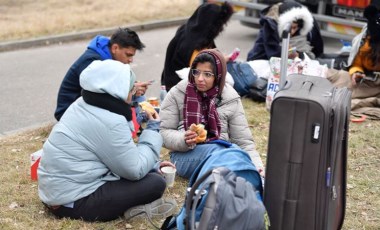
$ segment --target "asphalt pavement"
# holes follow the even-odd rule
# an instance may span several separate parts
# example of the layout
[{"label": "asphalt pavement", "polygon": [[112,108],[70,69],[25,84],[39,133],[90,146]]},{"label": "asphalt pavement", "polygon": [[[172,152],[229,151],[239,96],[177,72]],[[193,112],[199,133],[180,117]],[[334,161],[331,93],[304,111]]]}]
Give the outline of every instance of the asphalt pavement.
[{"label": "asphalt pavement", "polygon": [[[66,37],[62,36],[44,38],[33,40],[22,41],[17,43],[0,43],[0,64],[0,137],[55,122],[54,113],[59,86],[66,72],[71,65],[83,52],[92,36],[99,34],[110,34],[115,28],[110,29],[86,31],[86,33],[70,34]],[[136,73],[138,80],[145,81],[154,79],[155,83],[148,89],[146,97],[159,96],[160,86],[160,78],[164,62],[166,47],[183,19],[173,20],[174,21],[135,25],[129,26],[136,30],[146,47],[143,51],[137,53],[132,64],[132,68]],[[238,60],[245,60],[247,53],[252,46],[258,31],[242,25],[237,21],[231,21],[216,41],[217,46],[223,53],[229,53],[236,47],[240,48],[241,52]],[[340,43],[332,39],[326,40],[325,48],[326,52],[336,52],[340,47]]]}]

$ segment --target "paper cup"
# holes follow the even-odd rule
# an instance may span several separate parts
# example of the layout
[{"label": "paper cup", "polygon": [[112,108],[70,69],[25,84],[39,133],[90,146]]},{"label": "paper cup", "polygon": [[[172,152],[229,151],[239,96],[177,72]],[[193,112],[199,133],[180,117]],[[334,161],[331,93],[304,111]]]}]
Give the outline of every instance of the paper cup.
[{"label": "paper cup", "polygon": [[176,170],[174,167],[168,166],[164,166],[166,167],[162,167],[161,170],[166,181],[168,187],[173,187],[174,185]]}]

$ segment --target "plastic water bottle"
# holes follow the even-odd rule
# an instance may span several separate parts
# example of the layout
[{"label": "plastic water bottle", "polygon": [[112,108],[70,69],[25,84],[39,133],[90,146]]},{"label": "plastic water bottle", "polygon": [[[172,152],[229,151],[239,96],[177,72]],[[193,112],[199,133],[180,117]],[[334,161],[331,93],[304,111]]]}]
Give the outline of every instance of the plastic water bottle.
[{"label": "plastic water bottle", "polygon": [[342,47],[340,51],[340,53],[350,53],[352,48],[352,45],[350,41],[340,40],[343,46]]},{"label": "plastic water bottle", "polygon": [[160,98],[160,103],[162,103],[167,94],[166,87],[165,85],[161,85]]}]

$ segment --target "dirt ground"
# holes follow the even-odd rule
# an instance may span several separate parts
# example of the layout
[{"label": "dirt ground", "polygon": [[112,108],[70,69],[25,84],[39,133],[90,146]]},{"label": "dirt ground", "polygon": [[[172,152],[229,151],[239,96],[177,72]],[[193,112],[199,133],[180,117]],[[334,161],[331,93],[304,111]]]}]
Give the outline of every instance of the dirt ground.
[{"label": "dirt ground", "polygon": [[65,1],[55,0],[43,0],[39,1],[25,0],[0,0],[0,42],[38,37],[66,33],[70,33],[82,30],[113,27],[155,20],[188,16],[193,12],[200,2],[196,0],[162,0],[158,1],[140,0],[129,0],[125,1],[107,0],[69,0]]},{"label": "dirt ground", "polygon": [[[73,32],[85,29],[100,28],[161,19],[186,16],[193,12],[199,2],[195,0],[165,0],[159,1],[137,0],[120,1],[110,0],[71,0],[67,1],[51,0],[34,1],[30,0],[0,0],[0,42]],[[0,182],[0,229],[126,229],[152,229],[152,225],[145,220],[134,220],[128,222],[121,218],[117,220],[105,223],[88,223],[81,221],[64,219],[58,220],[48,213],[38,198],[37,182],[30,179],[30,154],[40,149],[50,132],[52,125],[48,125],[13,135],[0,138]],[[380,154],[380,121],[367,120],[361,123],[350,123],[349,144],[348,154],[347,195],[346,216],[343,228],[352,230],[361,229],[380,229]],[[269,116],[264,105],[245,99],[243,101],[247,119],[256,142],[257,148],[265,163],[268,136]],[[188,181],[178,178],[174,187],[167,190],[165,196],[176,198],[179,208],[183,205],[184,193]],[[162,158],[168,158],[167,151],[162,149]],[[154,220],[155,224],[159,226],[163,220]]]}]

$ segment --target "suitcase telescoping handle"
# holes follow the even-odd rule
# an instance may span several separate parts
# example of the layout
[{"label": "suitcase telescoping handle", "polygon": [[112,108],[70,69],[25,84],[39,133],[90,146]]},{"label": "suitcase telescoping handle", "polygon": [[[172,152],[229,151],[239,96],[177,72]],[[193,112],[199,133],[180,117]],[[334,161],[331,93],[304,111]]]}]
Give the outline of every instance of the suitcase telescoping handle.
[{"label": "suitcase telescoping handle", "polygon": [[282,43],[281,58],[280,73],[279,90],[282,90],[285,84],[287,76],[288,55],[289,51],[289,45],[290,35],[291,23],[288,23],[284,28],[283,32],[282,33]]}]

